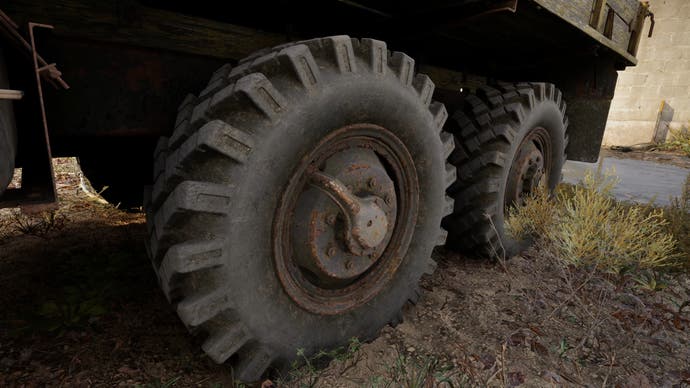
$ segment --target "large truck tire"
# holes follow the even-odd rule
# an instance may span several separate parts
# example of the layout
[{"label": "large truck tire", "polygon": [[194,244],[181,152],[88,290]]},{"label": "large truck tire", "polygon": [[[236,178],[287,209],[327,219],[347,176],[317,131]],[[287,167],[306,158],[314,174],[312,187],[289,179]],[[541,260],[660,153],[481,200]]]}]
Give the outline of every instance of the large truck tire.
[{"label": "large truck tire", "polygon": [[256,381],[268,368],[288,366],[301,347],[308,354],[345,344],[353,337],[370,341],[384,325],[400,322],[402,305],[419,297],[418,282],[422,274],[433,272],[432,249],[445,243],[446,234],[441,228],[441,219],[452,211],[452,202],[444,193],[455,178],[455,170],[445,160],[455,147],[452,136],[442,130],[447,115],[443,105],[432,101],[434,85],[427,76],[414,73],[414,60],[400,52],[389,53],[384,42],[338,36],[295,43],[247,59],[233,69],[225,65],[213,75],[207,88],[197,96],[188,96],[180,107],[176,128],[170,138],[161,139],[155,153],[155,184],[144,193],[150,237],[148,249],[162,289],[187,327],[206,336],[202,348],[218,364],[229,360],[241,381]]},{"label": "large truck tire", "polygon": [[565,150],[568,143],[566,105],[561,93],[554,85],[546,83],[519,83],[482,87],[477,92],[466,97],[463,107],[454,113],[446,128],[454,134],[457,148],[449,159],[457,168],[458,179],[448,192],[455,202],[454,213],[444,219],[443,224],[449,233],[448,245],[452,248],[471,255],[497,258],[514,254],[525,246],[524,242],[514,239],[506,232],[505,221],[508,210],[511,206],[520,206],[526,198],[542,181],[550,191],[561,181],[561,170],[566,159]]}]

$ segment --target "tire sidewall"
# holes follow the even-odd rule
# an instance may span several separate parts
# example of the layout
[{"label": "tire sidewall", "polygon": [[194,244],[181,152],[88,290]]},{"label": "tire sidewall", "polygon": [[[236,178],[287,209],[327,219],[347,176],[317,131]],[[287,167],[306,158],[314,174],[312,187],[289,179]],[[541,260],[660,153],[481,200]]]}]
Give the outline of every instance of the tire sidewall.
[{"label": "tire sidewall", "polygon": [[536,104],[534,108],[528,111],[526,116],[517,129],[515,137],[507,154],[506,163],[499,181],[500,187],[498,195],[495,225],[499,235],[504,239],[503,243],[509,252],[515,249],[514,246],[519,243],[514,241],[505,230],[505,210],[504,206],[507,183],[511,168],[520,145],[533,128],[541,127],[547,130],[551,141],[551,162],[547,185],[548,191],[553,191],[561,180],[561,171],[565,161],[565,127],[563,121],[563,116],[557,104],[550,99]]},{"label": "tire sidewall", "polygon": [[[254,129],[255,135],[260,140],[246,164],[230,177],[235,188],[233,208],[228,219],[226,244],[228,255],[221,277],[215,281],[225,282],[229,297],[234,301],[235,309],[254,337],[268,345],[283,359],[294,358],[298,346],[308,353],[343,344],[352,336],[367,340],[397,315],[402,306],[413,293],[420,276],[428,268],[431,252],[437,241],[442,215],[442,202],[445,192],[443,175],[445,162],[437,129],[428,108],[422,104],[414,88],[402,84],[391,74],[381,76],[368,73],[346,76],[340,75],[323,79],[325,87],[305,95],[288,99],[287,110],[283,115]],[[355,123],[367,123],[379,125],[391,131],[404,143],[414,160],[420,189],[417,221],[409,248],[396,273],[380,293],[371,300],[347,312],[336,315],[317,315],[300,308],[285,292],[276,275],[272,247],[274,217],[282,192],[302,157],[324,137],[336,129]]]}]

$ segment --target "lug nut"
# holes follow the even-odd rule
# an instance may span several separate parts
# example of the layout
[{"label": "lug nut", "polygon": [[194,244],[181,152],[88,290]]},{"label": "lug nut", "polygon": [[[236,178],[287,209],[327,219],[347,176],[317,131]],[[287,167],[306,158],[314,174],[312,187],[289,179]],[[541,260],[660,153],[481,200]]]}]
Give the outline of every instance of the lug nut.
[{"label": "lug nut", "polygon": [[327,252],[327,256],[331,257],[335,255],[336,253],[336,248],[332,246],[328,248]]},{"label": "lug nut", "polygon": [[377,184],[376,179],[372,177],[372,178],[369,179],[368,184],[369,188],[375,188]]},{"label": "lug nut", "polygon": [[386,194],[384,197],[384,200],[387,205],[392,205],[393,200],[391,195],[390,194]]},{"label": "lug nut", "polygon": [[325,220],[327,224],[332,226],[335,225],[336,221],[336,217],[337,218],[335,214],[330,214],[326,216]]},{"label": "lug nut", "polygon": [[347,260],[345,264],[345,268],[348,269],[348,270],[352,268],[352,262],[351,260]]}]

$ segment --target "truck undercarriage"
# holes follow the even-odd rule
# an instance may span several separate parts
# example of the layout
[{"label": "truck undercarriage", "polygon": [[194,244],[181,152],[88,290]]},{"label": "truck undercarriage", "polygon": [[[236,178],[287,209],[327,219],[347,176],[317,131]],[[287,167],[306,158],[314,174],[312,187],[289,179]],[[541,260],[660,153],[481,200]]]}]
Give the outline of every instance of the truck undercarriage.
[{"label": "truck undercarriage", "polygon": [[[445,244],[468,254],[495,257],[521,248],[504,232],[504,213],[543,183],[551,190],[559,183],[564,160],[596,161],[618,72],[632,64],[649,6],[634,0],[596,0],[576,2],[558,0],[370,1],[331,0],[314,5],[305,1],[240,2],[228,14],[227,5],[209,1],[184,2],[144,1],[104,2],[69,0],[49,3],[15,0],[2,5],[0,86],[20,99],[1,100],[0,113],[0,206],[39,205],[56,201],[50,157],[77,155],[84,173],[109,201],[133,208],[142,204],[148,219],[148,251],[165,294],[189,329],[209,334],[202,348],[219,364],[231,358],[244,381],[258,378],[270,365],[286,365],[300,346],[311,352],[341,344],[352,336],[371,339],[382,325],[399,322],[401,305],[419,297],[418,277],[433,270],[432,248]],[[16,166],[22,168],[22,188],[4,190]]]}]

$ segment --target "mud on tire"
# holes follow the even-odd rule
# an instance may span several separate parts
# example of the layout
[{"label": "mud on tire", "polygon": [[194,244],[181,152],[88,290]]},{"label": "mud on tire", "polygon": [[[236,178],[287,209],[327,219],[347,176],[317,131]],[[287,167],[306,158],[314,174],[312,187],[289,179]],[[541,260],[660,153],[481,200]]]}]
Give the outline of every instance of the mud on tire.
[{"label": "mud on tire", "polygon": [[[434,86],[428,77],[414,73],[414,60],[400,52],[389,53],[384,42],[338,36],[295,43],[250,57],[232,69],[228,64],[215,72],[206,88],[197,96],[190,95],[181,103],[175,129],[170,138],[161,139],[155,151],[154,186],[147,189],[144,198],[150,240],[147,247],[161,286],[187,328],[204,336],[203,350],[218,364],[230,359],[239,380],[256,381],[267,368],[284,366],[294,359],[298,348],[304,348],[307,354],[346,343],[351,338],[372,339],[383,325],[400,322],[402,305],[418,300],[418,281],[423,273],[433,271],[432,248],[445,242],[446,233],[441,229],[441,219],[452,211],[453,202],[445,196],[445,190],[455,179],[455,168],[445,162],[455,145],[451,135],[441,131],[447,116],[444,106],[431,100]],[[399,140],[414,161],[413,171],[418,181],[418,207],[410,239],[399,266],[381,290],[360,303],[323,313],[299,306],[278,279],[275,256],[274,221],[284,192],[303,157],[318,148],[319,142],[335,130],[359,123],[385,128]]]},{"label": "mud on tire", "polygon": [[448,160],[457,167],[457,181],[449,188],[448,193],[455,201],[454,213],[443,220],[443,225],[449,232],[447,245],[454,249],[475,256],[495,257],[515,254],[526,243],[512,239],[506,232],[504,225],[507,205],[506,194],[511,172],[525,139],[537,130],[546,138],[541,147],[546,147],[550,156],[544,162],[546,185],[552,191],[560,181],[562,167],[566,159],[565,150],[568,144],[566,105],[561,93],[552,83],[503,83],[495,86],[486,86],[479,89],[476,94],[468,95],[462,108],[454,113],[445,128],[454,135],[457,148]]}]

